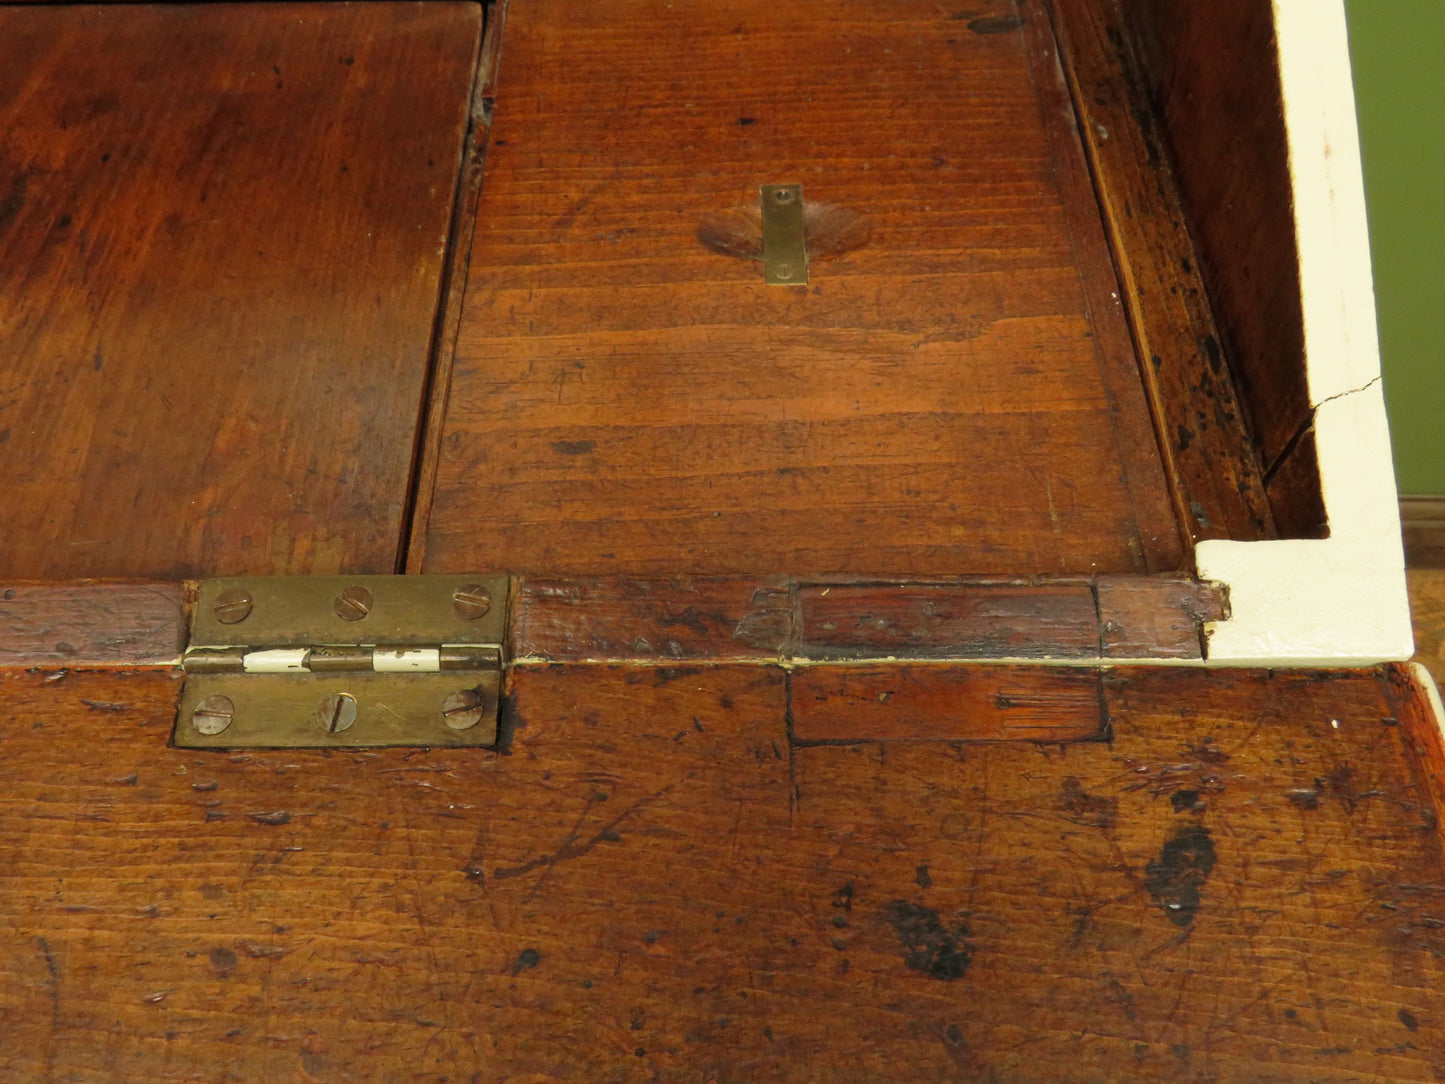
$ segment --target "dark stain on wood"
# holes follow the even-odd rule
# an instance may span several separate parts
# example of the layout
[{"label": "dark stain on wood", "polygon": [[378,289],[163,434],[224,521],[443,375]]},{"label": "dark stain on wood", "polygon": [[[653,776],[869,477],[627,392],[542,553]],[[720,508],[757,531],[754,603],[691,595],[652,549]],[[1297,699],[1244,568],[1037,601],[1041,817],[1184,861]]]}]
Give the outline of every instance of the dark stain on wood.
[{"label": "dark stain on wood", "polygon": [[894,931],[904,951],[903,960],[907,967],[940,981],[953,982],[963,977],[971,964],[975,948],[969,939],[971,935],[968,923],[958,918],[946,925],[937,911],[910,900],[892,900],[884,908],[884,917]]},{"label": "dark stain on wood", "polygon": [[1203,889],[1216,864],[1215,846],[1208,830],[1203,825],[1193,824],[1176,830],[1164,844],[1158,859],[1150,861],[1146,869],[1144,884],[1156,904],[1176,926],[1185,927],[1192,923],[1201,906]]}]

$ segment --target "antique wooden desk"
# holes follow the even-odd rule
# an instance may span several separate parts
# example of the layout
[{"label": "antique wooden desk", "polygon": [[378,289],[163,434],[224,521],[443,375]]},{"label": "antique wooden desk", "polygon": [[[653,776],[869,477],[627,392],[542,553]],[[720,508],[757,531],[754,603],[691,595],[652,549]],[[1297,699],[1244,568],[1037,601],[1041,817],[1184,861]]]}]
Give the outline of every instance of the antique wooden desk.
[{"label": "antique wooden desk", "polygon": [[0,751],[0,1078],[18,1080],[882,1081],[1440,1079],[1445,909],[1437,700],[1428,679],[1399,663],[1411,649],[1374,335],[1342,13],[1334,1],[828,0],[498,2],[0,6]]}]

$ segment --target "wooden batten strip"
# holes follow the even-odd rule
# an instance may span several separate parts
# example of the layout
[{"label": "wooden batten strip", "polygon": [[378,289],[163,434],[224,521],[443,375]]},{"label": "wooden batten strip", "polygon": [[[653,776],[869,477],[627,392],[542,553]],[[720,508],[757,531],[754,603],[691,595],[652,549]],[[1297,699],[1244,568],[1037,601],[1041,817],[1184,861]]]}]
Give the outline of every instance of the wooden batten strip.
[{"label": "wooden batten strip", "polygon": [[0,584],[0,667],[29,668],[105,668],[121,666],[172,666],[179,663],[188,629],[186,592],[183,585],[162,583],[76,583]]},{"label": "wooden batten strip", "polygon": [[1171,578],[1119,575],[1074,582],[909,584],[905,583],[815,584],[777,579],[764,582],[731,579],[521,581],[514,601],[512,655],[517,665],[575,662],[665,663],[670,661],[761,662],[800,665],[894,660],[983,662],[1001,660],[1082,665],[1128,659],[1200,661],[1202,623],[1227,618],[1225,599],[1215,586]]}]

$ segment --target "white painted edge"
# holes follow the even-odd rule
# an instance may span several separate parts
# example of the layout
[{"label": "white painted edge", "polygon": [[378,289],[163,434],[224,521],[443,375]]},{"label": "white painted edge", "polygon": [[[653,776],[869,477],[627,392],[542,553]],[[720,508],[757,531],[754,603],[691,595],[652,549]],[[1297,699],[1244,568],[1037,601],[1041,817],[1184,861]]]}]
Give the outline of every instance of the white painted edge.
[{"label": "white painted edge", "polygon": [[1343,666],[1409,659],[1413,648],[1394,473],[1382,387],[1362,171],[1343,0],[1273,0],[1300,265],[1306,367],[1330,538],[1318,540],[1241,541],[1209,540],[1196,545],[1196,575],[1228,586],[1232,619],[1208,625],[1208,666]]}]

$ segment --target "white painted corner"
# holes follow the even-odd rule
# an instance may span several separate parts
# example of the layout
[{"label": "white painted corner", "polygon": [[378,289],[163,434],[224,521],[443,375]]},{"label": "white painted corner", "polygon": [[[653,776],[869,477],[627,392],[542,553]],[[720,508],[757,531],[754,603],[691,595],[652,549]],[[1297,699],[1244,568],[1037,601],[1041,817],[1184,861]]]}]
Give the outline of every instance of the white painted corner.
[{"label": "white painted corner", "polygon": [[1343,0],[1273,0],[1299,248],[1306,362],[1324,501],[1330,529],[1327,540],[1205,541],[1196,546],[1196,574],[1228,585],[1232,617],[1207,628],[1209,666],[1340,666],[1404,660],[1414,654],[1393,465],[1382,389],[1368,233]]}]

